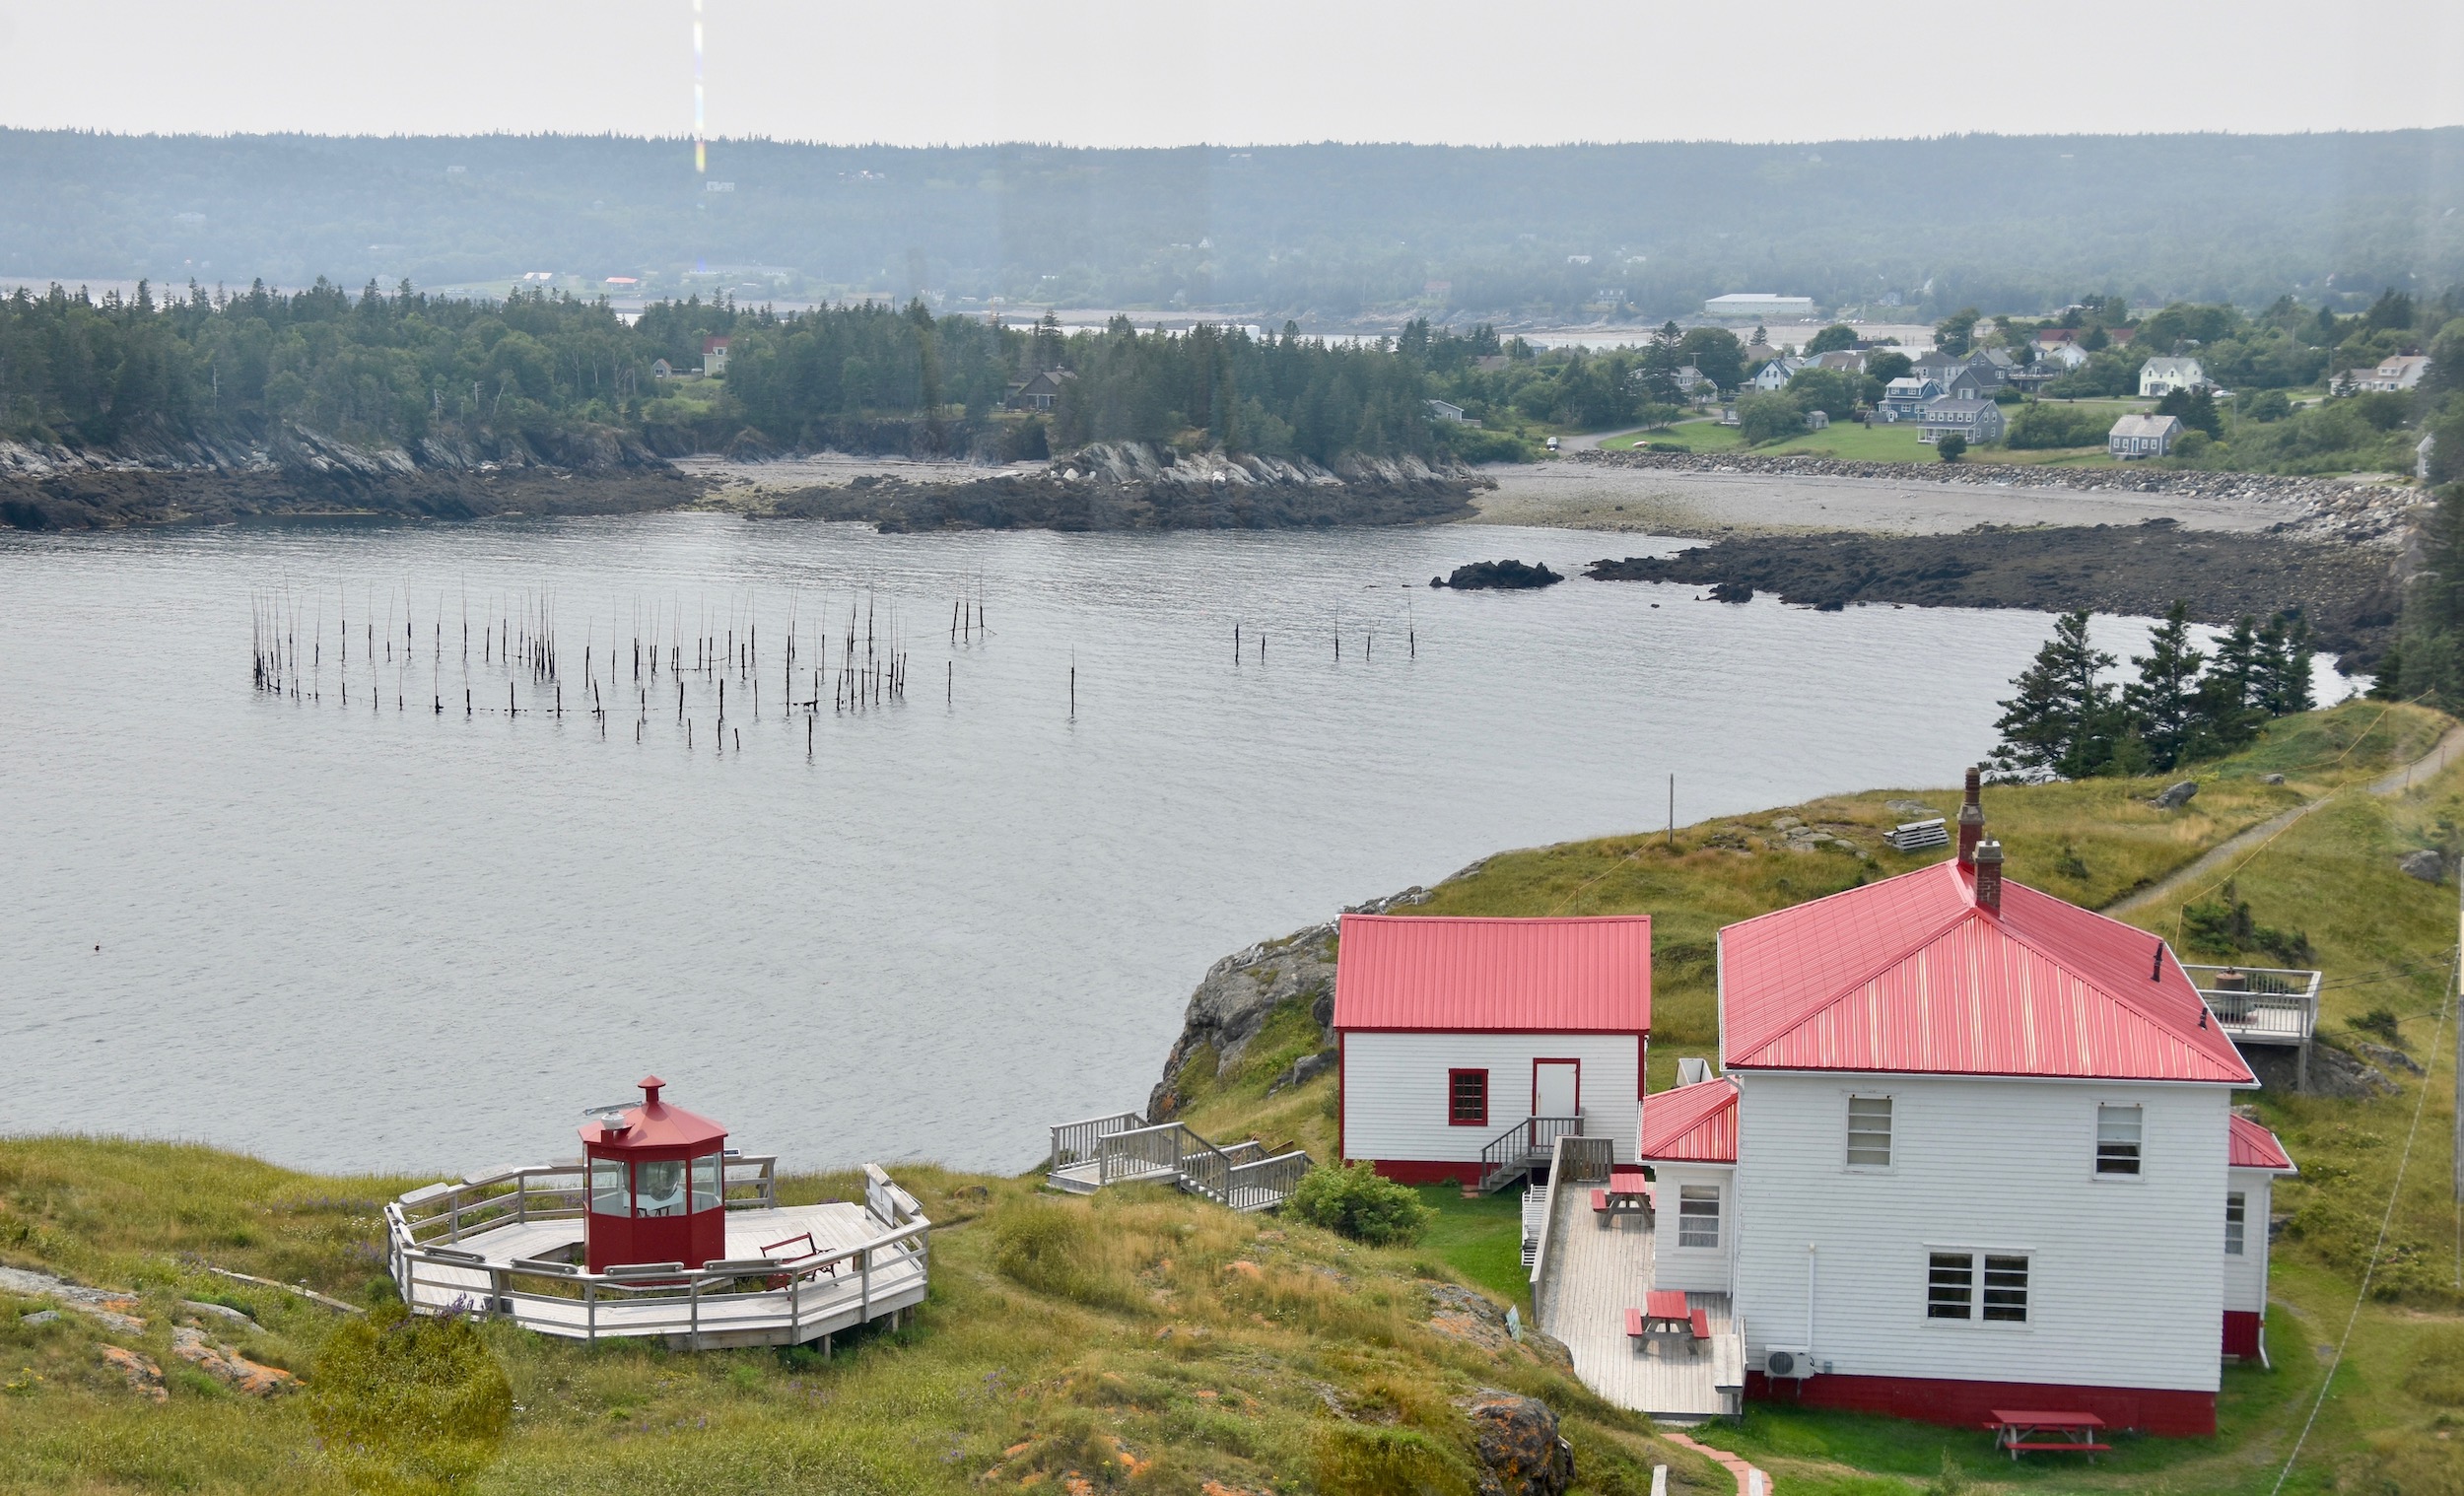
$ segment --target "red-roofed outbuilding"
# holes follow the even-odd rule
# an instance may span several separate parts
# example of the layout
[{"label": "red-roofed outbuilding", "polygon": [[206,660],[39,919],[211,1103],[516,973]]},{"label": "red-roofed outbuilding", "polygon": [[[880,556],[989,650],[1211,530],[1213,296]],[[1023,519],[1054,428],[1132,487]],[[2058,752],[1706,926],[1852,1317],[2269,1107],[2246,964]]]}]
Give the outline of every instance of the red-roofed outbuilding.
[{"label": "red-roofed outbuilding", "polygon": [[1334,1022],[1341,1053],[1341,1151],[1346,1160],[1371,1159],[1391,1179],[1493,1188],[1522,1175],[1566,1130],[1614,1139],[1619,1160],[1632,1159],[1651,1014],[1649,917],[1503,918],[1348,915],[1340,921]]}]

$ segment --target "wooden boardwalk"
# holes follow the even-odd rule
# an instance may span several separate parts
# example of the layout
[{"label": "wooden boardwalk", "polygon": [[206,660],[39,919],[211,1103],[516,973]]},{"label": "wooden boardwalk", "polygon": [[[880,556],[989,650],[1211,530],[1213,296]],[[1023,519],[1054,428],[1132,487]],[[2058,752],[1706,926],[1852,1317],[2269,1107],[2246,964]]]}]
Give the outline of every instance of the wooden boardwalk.
[{"label": "wooden boardwalk", "polygon": [[1625,1310],[1641,1306],[1653,1280],[1655,1232],[1648,1217],[1628,1216],[1599,1225],[1589,1207],[1589,1190],[1570,1186],[1553,1191],[1541,1295],[1541,1329],[1569,1346],[1579,1379],[1608,1401],[1667,1421],[1691,1422],[1740,1412],[1744,1378],[1742,1341],[1733,1324],[1730,1295],[1688,1293],[1688,1308],[1706,1310],[1713,1338],[1699,1345],[1685,1335],[1649,1335],[1639,1350],[1625,1332]]}]

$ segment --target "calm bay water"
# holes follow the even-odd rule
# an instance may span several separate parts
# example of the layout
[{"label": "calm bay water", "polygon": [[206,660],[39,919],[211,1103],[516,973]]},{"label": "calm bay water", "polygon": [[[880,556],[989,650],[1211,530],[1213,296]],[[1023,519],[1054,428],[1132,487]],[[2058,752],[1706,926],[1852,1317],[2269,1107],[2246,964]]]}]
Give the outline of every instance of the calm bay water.
[{"label": "calm bay water", "polygon": [[[445,527],[231,528],[84,537],[0,537],[0,765],[5,763],[0,1128],[197,1137],[310,1168],[462,1171],[567,1153],[577,1113],[658,1071],[678,1101],[729,1123],[735,1144],[806,1166],[919,1157],[1012,1170],[1041,1158],[1046,1123],[1143,1103],[1195,983],[1218,956],[1507,848],[1663,825],[1672,772],[1680,822],[1862,786],[1946,783],[1992,745],[1996,699],[2047,633],[2042,614],[1698,604],[1691,588],[1573,581],[1530,595],[1431,592],[1430,574],[1508,555],[1557,567],[1652,548],[1634,538],[1488,528],[1246,534],[879,536],[861,528],[678,516]],[[605,698],[635,689],[605,676],[608,634],[656,610],[669,622],[763,629],[761,714],[730,685],[730,743],[715,741],[714,680],[692,679],[690,751],[669,677],[601,726],[581,711],[585,637]],[[779,710],[790,593],[808,670],[814,618],[843,637],[850,603],[869,595],[879,634],[895,608],[910,655],[907,702],[812,724]],[[524,679],[526,715],[462,714],[457,608],[466,591],[476,618],[553,595],[568,714]],[[249,688],[250,597],[281,585],[325,641],[312,704]],[[365,673],[361,619],[373,595],[380,649],[389,594],[411,600],[413,664]],[[951,600],[980,587],[991,637],[949,646]],[[2119,654],[2143,646],[2145,625],[2107,621],[2097,642]],[[342,706],[336,615],[349,601],[352,705]],[[502,702],[505,675],[471,671],[475,706]]]}]

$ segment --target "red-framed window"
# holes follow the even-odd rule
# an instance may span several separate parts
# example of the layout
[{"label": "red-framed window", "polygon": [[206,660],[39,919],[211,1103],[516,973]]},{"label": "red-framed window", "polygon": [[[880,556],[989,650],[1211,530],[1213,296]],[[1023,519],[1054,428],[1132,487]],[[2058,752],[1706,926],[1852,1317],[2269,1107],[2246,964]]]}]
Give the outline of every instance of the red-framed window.
[{"label": "red-framed window", "polygon": [[1449,1069],[1448,1104],[1450,1124],[1485,1126],[1488,1121],[1489,1070],[1483,1069]]}]

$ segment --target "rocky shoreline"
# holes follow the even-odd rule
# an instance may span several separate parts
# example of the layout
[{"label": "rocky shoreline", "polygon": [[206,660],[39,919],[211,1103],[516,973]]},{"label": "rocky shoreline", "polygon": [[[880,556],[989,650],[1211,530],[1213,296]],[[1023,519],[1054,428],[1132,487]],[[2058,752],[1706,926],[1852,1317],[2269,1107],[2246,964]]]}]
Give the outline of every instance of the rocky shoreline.
[{"label": "rocky shoreline", "polygon": [[2156,617],[2178,598],[2196,621],[2219,625],[2298,606],[2307,617],[2320,648],[2334,652],[2348,672],[2375,662],[2391,638],[2402,601],[2398,555],[2381,549],[2299,541],[2278,535],[2194,531],[2160,520],[2130,526],[2002,528],[1989,526],[1956,534],[1891,536],[1860,533],[1735,537],[1666,556],[1598,561],[1585,573],[1591,579],[1671,582],[1718,588],[1720,601],[1745,602],[1757,591],[1826,611],[1863,603],[2099,612]]},{"label": "rocky shoreline", "polygon": [[[1437,469],[1415,458],[1348,458],[1331,468],[1300,460],[1214,454],[1180,456],[1134,443],[1100,444],[1036,467],[991,472],[958,464],[905,464],[833,483],[811,483],[808,463],[752,461],[681,467],[641,440],[608,430],[555,438],[432,439],[397,446],[353,443],[286,425],[257,435],[126,441],[102,449],[0,442],[0,524],[23,530],[70,530],[284,518],[343,517],[460,520],[518,515],[625,514],[701,508],[752,517],[871,522],[884,532],[1034,528],[1067,531],[1311,527],[1432,523],[1467,517],[1483,479],[1460,465]],[[773,467],[786,482],[762,482]]]},{"label": "rocky shoreline", "polygon": [[0,524],[23,530],[68,530],[332,516],[465,520],[503,515],[638,513],[684,507],[697,501],[704,488],[639,442],[607,430],[544,441],[513,437],[432,439],[401,446],[368,446],[286,426],[262,433],[187,439],[129,440],[102,449],[0,442]]},{"label": "rocky shoreline", "polygon": [[748,478],[718,487],[711,502],[753,518],[811,518],[871,522],[884,532],[1032,528],[1065,531],[1309,527],[1433,523],[1472,515],[1471,497],[1483,481],[1463,467],[1435,468],[1415,458],[1346,458],[1331,468],[1298,459],[1159,452],[1141,443],[1102,443],[1054,460],[1044,468],[944,481],[892,474],[856,476],[844,483],[787,487],[763,484],[758,467],[735,469]]},{"label": "rocky shoreline", "polygon": [[1728,473],[1861,479],[1969,487],[2000,487],[2156,495],[2179,499],[2235,501],[2282,509],[2285,516],[2274,528],[2295,539],[2392,548],[2398,546],[2426,497],[2416,489],[2389,484],[2218,471],[2136,467],[2062,467],[1982,462],[1907,463],[1722,452],[1691,453],[1588,450],[1570,454],[1566,461],[1599,466],[1677,473]]}]

